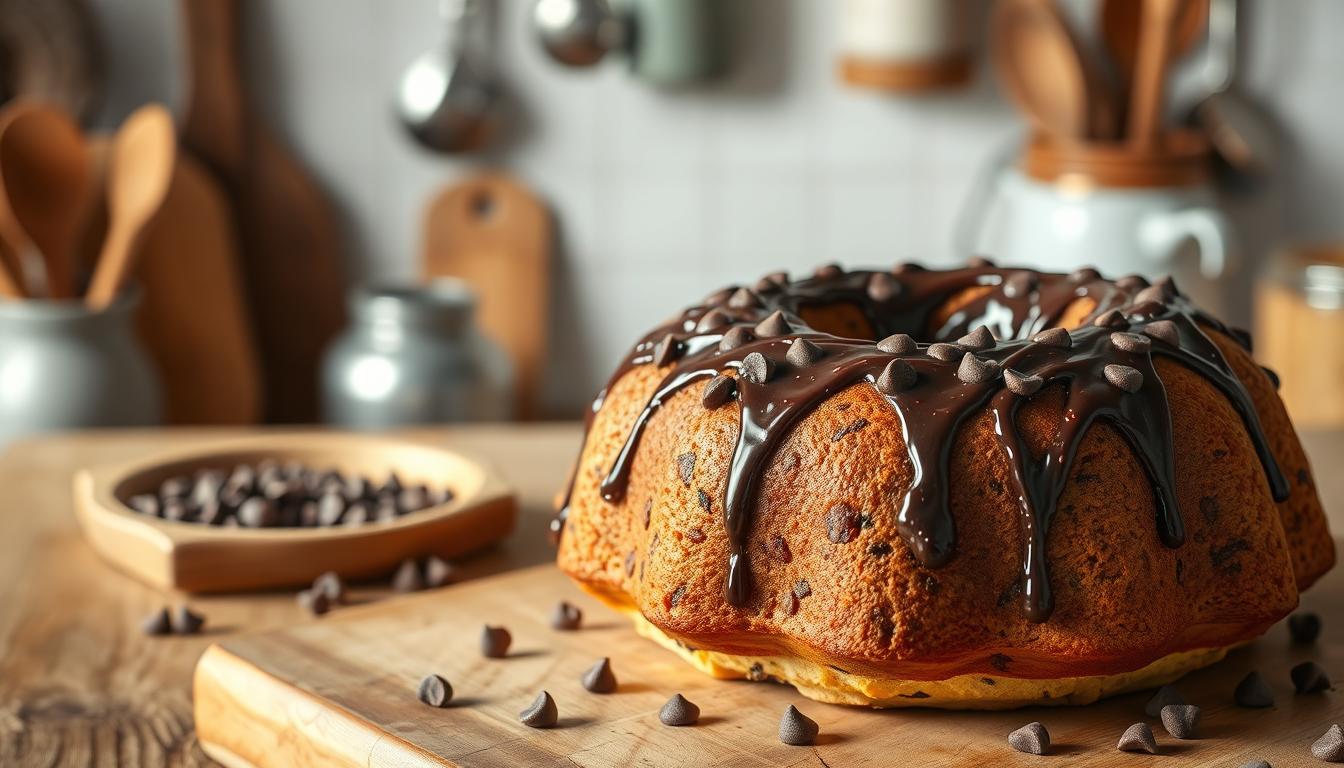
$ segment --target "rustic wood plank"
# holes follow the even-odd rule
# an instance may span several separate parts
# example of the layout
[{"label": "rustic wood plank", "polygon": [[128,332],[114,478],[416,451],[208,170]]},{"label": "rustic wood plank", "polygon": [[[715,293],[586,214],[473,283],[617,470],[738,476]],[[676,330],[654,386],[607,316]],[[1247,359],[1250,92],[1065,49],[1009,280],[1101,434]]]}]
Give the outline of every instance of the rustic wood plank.
[{"label": "rustic wood plank", "polygon": [[[230,764],[259,767],[318,764],[344,766],[644,765],[889,765],[895,754],[922,766],[1027,765],[1039,759],[1009,751],[1004,739],[1010,730],[1034,719],[1044,721],[1070,766],[1133,765],[1140,758],[1115,752],[1114,743],[1128,724],[1143,719],[1144,693],[1080,708],[1035,708],[1013,712],[874,711],[810,702],[785,685],[711,680],[635,633],[623,618],[580,593],[549,564],[429,594],[381,603],[279,631],[224,640],[205,654],[196,676],[197,729],[208,753],[231,755]],[[1306,605],[1321,612],[1330,630],[1315,648],[1291,647],[1283,626],[1213,668],[1193,674],[1177,686],[1206,712],[1199,740],[1176,742],[1155,725],[1165,755],[1179,756],[1181,766],[1225,766],[1260,757],[1282,766],[1309,760],[1308,746],[1333,722],[1344,720],[1344,693],[1294,697],[1287,670],[1298,661],[1317,659],[1338,679],[1344,678],[1344,571],[1335,571],[1305,598]],[[812,749],[783,746],[776,737],[779,714],[791,702],[821,723],[823,739]],[[1277,707],[1267,711],[1239,710],[1231,701],[1232,688],[1249,669],[1260,669],[1277,692]],[[562,720],[556,729],[538,731],[519,724],[516,714],[543,688],[556,697]],[[667,728],[656,719],[664,700],[679,691],[702,707],[702,723],[696,728]],[[444,675],[455,687],[457,706],[435,710],[416,701],[418,679],[431,672]],[[581,673],[600,656],[609,656],[621,686],[614,695],[591,695],[578,683]],[[476,643],[485,622],[507,626],[514,635],[514,650],[507,660],[482,659]],[[585,610],[585,630],[560,633],[547,625],[550,608],[564,598]]]}]

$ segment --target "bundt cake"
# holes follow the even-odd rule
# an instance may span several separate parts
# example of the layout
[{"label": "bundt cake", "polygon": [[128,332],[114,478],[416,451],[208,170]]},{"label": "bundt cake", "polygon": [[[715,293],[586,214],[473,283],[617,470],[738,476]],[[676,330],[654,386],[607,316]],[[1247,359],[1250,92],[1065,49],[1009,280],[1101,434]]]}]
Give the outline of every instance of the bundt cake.
[{"label": "bundt cake", "polygon": [[780,273],[714,294],[648,334],[630,352],[593,405],[577,467],[556,524],[559,567],[590,593],[633,617],[638,629],[715,676],[785,681],[814,699],[877,706],[1006,707],[1042,703],[1075,704],[1171,681],[1263,633],[1296,606],[1299,593],[1334,565],[1334,548],[1306,458],[1276,392],[1276,375],[1251,361],[1249,336],[1196,310],[1169,280],[1105,279],[1089,268],[1064,276],[977,263],[941,272],[906,264],[889,271],[846,271],[830,265],[797,282]]}]

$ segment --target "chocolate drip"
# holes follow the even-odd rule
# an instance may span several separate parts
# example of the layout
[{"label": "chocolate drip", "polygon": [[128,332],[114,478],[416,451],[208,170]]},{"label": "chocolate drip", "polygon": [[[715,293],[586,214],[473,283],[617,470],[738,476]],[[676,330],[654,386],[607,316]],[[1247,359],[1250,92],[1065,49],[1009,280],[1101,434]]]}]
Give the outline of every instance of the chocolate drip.
[{"label": "chocolate drip", "polygon": [[[916,559],[927,568],[945,564],[956,552],[948,481],[951,445],[965,419],[987,410],[1018,496],[1022,534],[1021,589],[1026,614],[1032,621],[1046,621],[1053,608],[1045,548],[1049,529],[1083,437],[1094,422],[1105,419],[1128,441],[1152,483],[1158,536],[1168,548],[1182,545],[1185,531],[1175,495],[1175,460],[1167,395],[1152,358],[1163,354],[1200,373],[1224,394],[1245,423],[1276,500],[1287,498],[1288,486],[1268,446],[1250,396],[1201,325],[1226,332],[1222,325],[1192,308],[1168,282],[1150,286],[1139,277],[1110,283],[1088,269],[1066,276],[985,267],[935,272],[907,266],[892,273],[828,271],[791,286],[774,277],[759,282],[757,292],[737,288],[721,291],[641,340],[614,374],[613,383],[635,366],[668,360],[675,343],[677,356],[632,428],[600,488],[604,499],[615,504],[623,499],[642,432],[665,401],[689,385],[735,370],[741,422],[722,505],[723,523],[731,545],[725,598],[740,607],[750,603],[749,513],[766,466],[790,428],[823,401],[862,380],[875,384],[901,420],[913,477],[897,506],[897,529]],[[937,357],[922,343],[902,354],[882,352],[873,341],[839,338],[809,329],[800,316],[805,307],[840,303],[860,307],[880,338],[896,333],[924,336],[935,310],[960,294],[961,306],[931,333]],[[1038,457],[1029,452],[1016,425],[1017,411],[1028,394],[1055,384],[1068,392],[1059,433]],[[1096,304],[1084,323],[1063,336],[1031,340],[1081,297]],[[914,383],[902,388],[878,386],[883,370],[897,358],[914,370]],[[777,311],[767,329],[792,328],[793,333],[756,340],[750,329]],[[964,335],[977,328],[989,328],[998,341]],[[1015,386],[1006,389],[1002,371],[1011,370]],[[600,396],[587,420],[602,406]]]}]

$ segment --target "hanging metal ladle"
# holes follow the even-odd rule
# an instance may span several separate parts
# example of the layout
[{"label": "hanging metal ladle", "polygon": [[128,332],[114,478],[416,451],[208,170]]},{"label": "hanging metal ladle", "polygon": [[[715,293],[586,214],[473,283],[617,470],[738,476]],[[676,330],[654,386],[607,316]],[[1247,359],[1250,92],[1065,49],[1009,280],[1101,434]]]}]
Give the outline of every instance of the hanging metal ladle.
[{"label": "hanging metal ladle", "polygon": [[410,134],[422,145],[435,151],[453,154],[474,151],[485,145],[493,132],[500,89],[487,51],[490,29],[486,0],[440,0],[440,14],[446,26],[446,38],[442,45],[421,55],[408,68],[401,79],[397,96],[397,110],[400,120]]}]

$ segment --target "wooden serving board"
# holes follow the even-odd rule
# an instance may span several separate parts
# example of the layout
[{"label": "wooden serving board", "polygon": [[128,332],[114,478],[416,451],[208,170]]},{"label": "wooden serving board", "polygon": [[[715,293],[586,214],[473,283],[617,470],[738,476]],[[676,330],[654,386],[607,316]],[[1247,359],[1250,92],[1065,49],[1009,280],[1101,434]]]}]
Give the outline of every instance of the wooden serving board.
[{"label": "wooden serving board", "polygon": [[[1307,595],[1303,605],[1322,613],[1326,628],[1320,645],[1292,648],[1283,626],[1214,667],[1187,677],[1177,685],[1190,701],[1205,708],[1200,740],[1177,742],[1141,712],[1149,694],[1132,694],[1083,708],[1042,708],[990,713],[907,710],[876,711],[811,702],[782,684],[713,680],[633,631],[627,620],[584,595],[550,564],[438,591],[345,610],[281,631],[229,639],[208,649],[197,666],[194,684],[195,720],[201,746],[225,766],[515,766],[521,765],[928,766],[1039,765],[1100,766],[1235,766],[1258,757],[1278,766],[1313,764],[1308,747],[1331,723],[1344,721],[1344,690],[1309,696],[1293,696],[1288,669],[1311,658],[1344,681],[1344,570],[1337,569]],[[778,717],[790,702],[819,722],[822,735],[814,748],[786,747],[777,738]],[[1231,703],[1232,688],[1251,669],[1259,669],[1274,688],[1278,706],[1269,710],[1241,710]],[[1056,745],[1053,760],[1012,752],[1005,742],[1009,731],[1035,719],[1047,725]],[[1140,719],[1154,724],[1163,757],[1120,753],[1113,748],[1123,729]],[[537,731],[519,724],[517,714],[544,688],[556,698],[561,718],[558,728]],[[676,691],[702,707],[698,727],[662,727],[656,713]],[[417,702],[415,686],[426,673],[441,673],[455,689],[454,706],[438,710]],[[478,649],[479,628],[486,622],[508,627],[515,638],[509,659],[482,659]],[[621,687],[609,696],[583,690],[579,676],[600,656],[609,656]],[[584,628],[575,632],[552,631],[547,622],[551,607],[563,598],[584,610]]]}]

